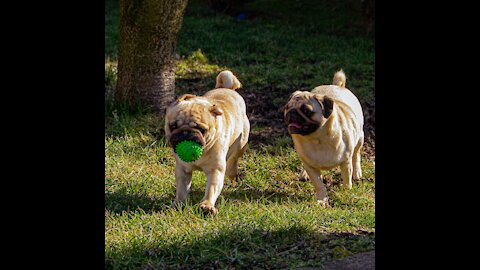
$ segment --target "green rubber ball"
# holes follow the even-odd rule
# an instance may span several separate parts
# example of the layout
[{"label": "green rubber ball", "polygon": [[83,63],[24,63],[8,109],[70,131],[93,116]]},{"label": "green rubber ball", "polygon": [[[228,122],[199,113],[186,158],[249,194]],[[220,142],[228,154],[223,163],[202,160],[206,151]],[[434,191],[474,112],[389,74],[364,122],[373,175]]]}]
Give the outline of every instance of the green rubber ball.
[{"label": "green rubber ball", "polygon": [[186,140],[177,144],[175,151],[181,160],[188,163],[197,160],[202,155],[203,151],[201,145],[193,141],[187,140]]}]

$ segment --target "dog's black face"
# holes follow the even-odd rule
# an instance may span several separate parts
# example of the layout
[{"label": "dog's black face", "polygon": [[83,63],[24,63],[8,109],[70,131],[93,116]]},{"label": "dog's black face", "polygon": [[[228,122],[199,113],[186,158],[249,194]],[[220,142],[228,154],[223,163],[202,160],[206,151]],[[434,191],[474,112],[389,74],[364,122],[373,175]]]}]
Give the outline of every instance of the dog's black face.
[{"label": "dog's black face", "polygon": [[308,135],[316,131],[321,125],[322,117],[328,118],[331,114],[333,109],[333,100],[327,97],[320,97],[308,91],[295,91],[284,108],[284,119],[287,125],[288,131],[291,134]]},{"label": "dog's black face", "polygon": [[185,140],[190,140],[200,144],[203,148],[210,142],[215,134],[216,117],[222,114],[224,112],[214,104],[213,105],[209,103],[204,98],[195,96],[190,94],[185,94],[181,96],[167,108],[165,119],[165,130],[167,142],[175,150],[178,143]]},{"label": "dog's black face", "polygon": [[198,126],[197,128],[185,127],[177,128],[171,127],[172,132],[169,139],[169,143],[170,145],[174,150],[175,151],[177,144],[185,140],[190,140],[195,142],[201,145],[202,147],[205,146],[205,140],[204,138],[205,130]]},{"label": "dog's black face", "polygon": [[292,108],[286,112],[285,117],[284,116],[285,121],[288,126],[288,131],[290,134],[294,134],[307,135],[312,133],[317,130],[320,125],[321,124],[311,119],[314,114],[313,110],[308,107],[307,105],[303,104],[300,109],[296,108]]}]

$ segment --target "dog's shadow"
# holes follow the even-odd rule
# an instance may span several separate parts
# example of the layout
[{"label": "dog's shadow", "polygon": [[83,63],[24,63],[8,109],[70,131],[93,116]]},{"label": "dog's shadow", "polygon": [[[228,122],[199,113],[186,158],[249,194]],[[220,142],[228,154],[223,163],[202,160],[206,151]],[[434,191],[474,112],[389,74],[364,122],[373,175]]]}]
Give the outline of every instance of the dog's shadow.
[{"label": "dog's shadow", "polygon": [[[152,197],[145,194],[132,194],[125,190],[119,190],[115,192],[105,193],[105,209],[112,213],[118,213],[142,211],[147,213],[160,212],[164,212],[172,208],[172,203],[175,198],[175,190],[169,193],[158,197]],[[240,201],[245,202],[249,202],[258,201],[266,203],[278,203],[296,201],[307,201],[312,196],[295,194],[270,188],[265,190],[257,189],[254,187],[244,188],[246,187],[238,188],[227,187],[221,192],[220,199],[230,202]],[[192,186],[188,196],[189,205],[195,205],[199,204],[205,194],[205,187],[201,186]]]},{"label": "dog's shadow", "polygon": [[221,195],[225,200],[230,201],[234,201],[251,202],[256,201],[270,203],[276,203],[289,202],[293,200],[298,201],[305,201],[309,199],[309,196],[295,194],[291,192],[287,192],[283,190],[278,190],[270,189],[262,190],[252,188],[248,189],[230,189],[223,191]]}]

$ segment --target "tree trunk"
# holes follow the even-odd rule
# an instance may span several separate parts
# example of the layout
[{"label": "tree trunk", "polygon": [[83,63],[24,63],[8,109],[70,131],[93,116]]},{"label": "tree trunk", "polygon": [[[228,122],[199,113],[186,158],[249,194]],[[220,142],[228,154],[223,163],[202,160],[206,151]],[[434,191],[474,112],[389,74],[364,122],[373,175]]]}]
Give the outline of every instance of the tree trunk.
[{"label": "tree trunk", "polygon": [[177,37],[182,23],[184,13],[188,0],[120,0],[120,27],[118,61],[118,76],[115,100],[120,103],[127,103],[130,108],[141,108],[152,109],[157,112],[163,112],[168,105],[172,102],[174,97],[175,69],[175,54]]}]

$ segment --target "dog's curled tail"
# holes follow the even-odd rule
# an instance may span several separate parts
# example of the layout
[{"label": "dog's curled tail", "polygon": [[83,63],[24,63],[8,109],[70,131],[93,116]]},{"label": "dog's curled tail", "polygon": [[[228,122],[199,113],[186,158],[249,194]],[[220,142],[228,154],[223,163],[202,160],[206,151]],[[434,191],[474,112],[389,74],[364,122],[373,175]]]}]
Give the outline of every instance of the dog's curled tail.
[{"label": "dog's curled tail", "polygon": [[216,78],[216,84],[215,88],[226,88],[234,90],[242,87],[242,85],[235,75],[230,71],[229,70],[225,70],[225,71],[220,72]]},{"label": "dog's curled tail", "polygon": [[334,75],[333,79],[333,83],[331,84],[341,87],[345,87],[346,85],[346,76],[342,68],[341,70],[337,71]]}]

